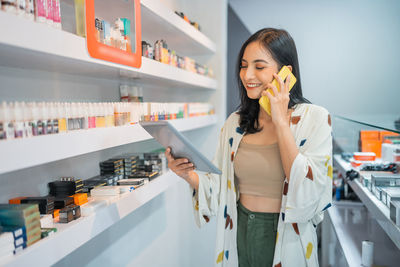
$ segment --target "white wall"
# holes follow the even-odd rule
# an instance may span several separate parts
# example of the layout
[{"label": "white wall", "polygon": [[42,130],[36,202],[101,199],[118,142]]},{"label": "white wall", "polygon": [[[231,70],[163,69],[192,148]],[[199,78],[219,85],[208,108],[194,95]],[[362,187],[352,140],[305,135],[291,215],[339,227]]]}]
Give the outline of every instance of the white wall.
[{"label": "white wall", "polygon": [[[213,266],[216,227],[214,219],[201,230],[195,225],[191,203],[191,193],[187,184],[182,181],[105,231],[54,265],[57,266],[155,266]],[[198,21],[202,27],[202,31],[216,43],[217,51],[216,55],[199,58],[203,64],[208,64],[212,66],[218,81],[218,91],[190,91],[183,89],[170,89],[166,90],[144,87],[144,101],[173,101],[186,102],[209,101],[214,104],[218,118],[218,125],[184,133],[209,159],[214,154],[219,130],[226,116],[226,37],[227,1],[199,0],[184,1],[164,0],[174,10],[182,10],[193,20]],[[83,76],[0,67],[0,101],[117,101],[119,97],[119,81],[102,79],[87,78]],[[35,167],[0,175],[0,203],[4,203],[10,198],[19,195],[43,195],[47,193],[47,183],[62,176],[74,176],[85,179],[98,174],[98,162],[119,154],[129,152],[146,152],[158,147],[154,141],[147,141],[96,152]],[[13,153],[13,151],[3,151],[0,153]],[[135,81],[127,81],[133,85]]]},{"label": "white wall", "polygon": [[317,0],[297,1],[293,0],[279,1],[251,0],[253,1],[229,0],[229,3],[252,34],[263,27],[275,27],[287,29],[296,42],[298,51],[303,91],[304,95],[314,103],[324,106],[332,113],[357,118],[363,113],[362,118],[369,118],[369,114],[395,114],[400,117],[400,94],[398,78],[400,67],[400,1],[392,0],[347,0],[325,1]]}]

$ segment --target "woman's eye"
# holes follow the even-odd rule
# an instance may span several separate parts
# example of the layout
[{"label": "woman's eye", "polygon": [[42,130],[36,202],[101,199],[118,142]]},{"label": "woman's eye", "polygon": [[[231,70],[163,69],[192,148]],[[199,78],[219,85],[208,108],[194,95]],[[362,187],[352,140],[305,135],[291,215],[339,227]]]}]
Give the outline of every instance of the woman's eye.
[{"label": "woman's eye", "polygon": [[266,67],[263,67],[259,66],[261,67],[256,67],[257,70],[261,70],[265,68]]},{"label": "woman's eye", "polygon": [[248,67],[244,65],[241,65],[239,68],[241,69],[246,68]]}]

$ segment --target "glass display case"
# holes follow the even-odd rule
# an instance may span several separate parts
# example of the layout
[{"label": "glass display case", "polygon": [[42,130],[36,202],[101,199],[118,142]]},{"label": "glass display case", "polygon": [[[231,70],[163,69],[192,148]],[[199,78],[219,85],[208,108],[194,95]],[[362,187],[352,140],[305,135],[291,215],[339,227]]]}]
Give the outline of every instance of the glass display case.
[{"label": "glass display case", "polygon": [[141,27],[140,4],[140,0],[119,0],[113,1],[111,6],[109,1],[105,0],[86,0],[86,35],[88,52],[92,57],[108,61],[133,67],[140,68],[141,64]]},{"label": "glass display case", "polygon": [[[330,256],[339,243],[348,266],[358,265],[362,264],[362,241],[371,240],[375,243],[373,255],[374,264],[389,266],[396,266],[400,258],[400,209],[397,201],[400,201],[400,135],[399,119],[396,115],[384,116],[363,116],[348,118],[337,116],[332,116],[332,133],[334,145],[333,165],[336,171],[333,178],[334,198],[333,206],[326,214],[327,218],[322,227],[323,238],[330,241],[322,244],[322,262],[326,263],[332,261]],[[364,230],[356,231],[348,225],[348,216],[355,214],[354,203],[359,203],[366,213],[361,220]],[[356,226],[357,230],[362,226]]]}]

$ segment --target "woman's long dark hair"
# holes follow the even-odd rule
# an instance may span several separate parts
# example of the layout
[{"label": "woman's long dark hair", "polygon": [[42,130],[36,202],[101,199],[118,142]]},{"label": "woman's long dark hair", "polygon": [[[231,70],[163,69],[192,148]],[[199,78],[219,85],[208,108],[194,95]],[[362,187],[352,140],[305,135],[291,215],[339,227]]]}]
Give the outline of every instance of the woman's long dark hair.
[{"label": "woman's long dark hair", "polygon": [[285,65],[291,65],[293,74],[298,80],[290,92],[290,100],[288,106],[290,108],[299,103],[311,103],[303,97],[302,92],[297,52],[295,44],[288,32],[284,30],[271,28],[264,28],[252,35],[242,46],[238,58],[236,69],[236,73],[238,85],[240,92],[241,102],[238,113],[240,116],[240,128],[247,133],[255,133],[261,131],[262,129],[259,125],[258,117],[260,106],[257,99],[250,99],[247,95],[246,90],[240,78],[240,68],[244,52],[248,45],[253,42],[259,42],[266,50],[270,52],[273,58],[278,64],[278,69]]}]

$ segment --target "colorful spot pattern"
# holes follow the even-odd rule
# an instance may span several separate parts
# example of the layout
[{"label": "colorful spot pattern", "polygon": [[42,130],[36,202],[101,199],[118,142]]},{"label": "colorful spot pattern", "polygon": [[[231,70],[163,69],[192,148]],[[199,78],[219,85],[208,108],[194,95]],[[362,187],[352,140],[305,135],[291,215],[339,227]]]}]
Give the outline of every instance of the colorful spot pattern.
[{"label": "colorful spot pattern", "polygon": [[309,259],[311,257],[313,249],[313,246],[311,242],[309,242],[307,246],[306,257],[306,259]]},{"label": "colorful spot pattern", "polygon": [[331,117],[332,116],[328,115],[328,123],[331,127]]},{"label": "colorful spot pattern", "polygon": [[229,141],[230,146],[232,147],[233,143],[233,138],[230,138]]},{"label": "colorful spot pattern", "polygon": [[325,163],[326,168],[327,167],[331,158],[332,157],[328,155],[324,157],[326,158],[326,159]]},{"label": "colorful spot pattern", "polygon": [[324,211],[328,209],[328,208],[332,206],[330,202],[327,206],[322,209],[322,211]]},{"label": "colorful spot pattern", "polygon": [[232,152],[231,155],[231,160],[233,163],[234,159],[234,152]]},{"label": "colorful spot pattern", "polygon": [[197,201],[196,200],[195,209],[196,210],[198,211],[199,209],[199,202]]},{"label": "colorful spot pattern", "polygon": [[204,215],[203,216],[203,217],[205,220],[207,224],[210,220],[208,216]]},{"label": "colorful spot pattern", "polygon": [[328,171],[327,175],[332,179],[333,179],[333,168],[330,164],[328,167]]},{"label": "colorful spot pattern", "polygon": [[296,223],[292,223],[293,228],[297,235],[299,235],[299,233],[298,224]]},{"label": "colorful spot pattern", "polygon": [[277,232],[276,239],[276,244],[278,242],[279,232]]},{"label": "colorful spot pattern", "polygon": [[227,185],[228,189],[231,189],[231,180],[227,180]]},{"label": "colorful spot pattern", "polygon": [[301,116],[295,116],[291,117],[291,122],[292,124],[297,125],[299,122],[301,118]]},{"label": "colorful spot pattern", "polygon": [[284,184],[283,195],[287,195],[288,189],[288,185],[289,185],[285,180]]},{"label": "colorful spot pattern", "polygon": [[241,135],[243,135],[244,132],[243,129],[242,129],[239,127],[237,127],[236,130],[236,132],[240,134]]},{"label": "colorful spot pattern", "polygon": [[224,251],[223,251],[220,253],[219,254],[216,261],[217,264],[222,262],[223,260],[224,255]]},{"label": "colorful spot pattern", "polygon": [[193,196],[194,198],[196,194],[196,190],[194,189],[193,189]]},{"label": "colorful spot pattern", "polygon": [[313,181],[313,174],[312,170],[310,166],[308,166],[308,172],[306,176],[308,178]]},{"label": "colorful spot pattern", "polygon": [[225,256],[228,261],[229,257],[229,251],[227,251],[229,250],[225,251]]},{"label": "colorful spot pattern", "polygon": [[285,213],[282,213],[282,221],[285,221]]},{"label": "colorful spot pattern", "polygon": [[229,225],[229,228],[231,231],[233,228],[233,221],[230,216],[227,212],[227,205],[225,205],[224,214],[224,218],[226,218],[225,229],[227,229]]},{"label": "colorful spot pattern", "polygon": [[281,262],[277,263],[279,264],[274,265],[274,267],[282,267]]},{"label": "colorful spot pattern", "polygon": [[307,139],[303,139],[300,143],[300,147],[304,145]]}]

